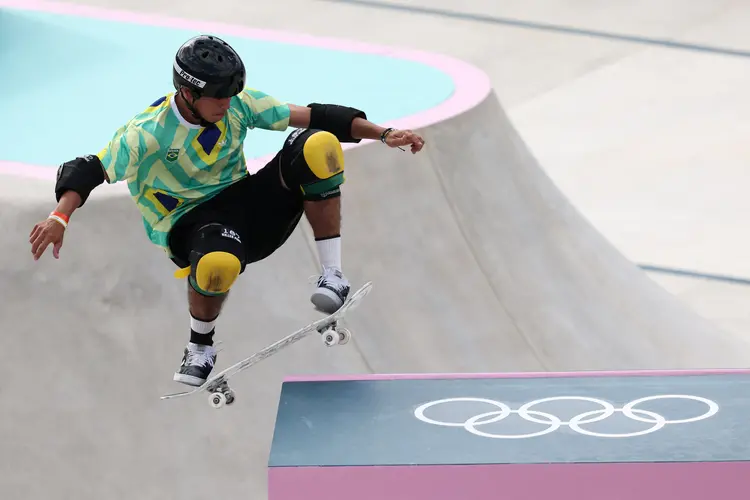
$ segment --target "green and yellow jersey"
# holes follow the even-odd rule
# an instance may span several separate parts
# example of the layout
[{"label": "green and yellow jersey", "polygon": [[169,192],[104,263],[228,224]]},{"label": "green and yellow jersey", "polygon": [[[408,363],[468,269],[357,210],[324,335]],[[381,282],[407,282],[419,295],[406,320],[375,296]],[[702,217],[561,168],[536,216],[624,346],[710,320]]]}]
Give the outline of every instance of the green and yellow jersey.
[{"label": "green and yellow jersey", "polygon": [[288,105],[260,91],[245,88],[241,93],[231,99],[230,107],[222,120],[207,127],[188,123],[180,114],[174,101],[174,93],[170,93],[156,101],[117,130],[107,146],[98,153],[110,183],[126,181],[131,195],[142,214],[144,226],[150,240],[167,251],[167,234],[178,218],[197,204],[212,197],[226,187],[248,175],[243,148],[248,129],[257,128],[284,132],[289,126],[290,112]]}]

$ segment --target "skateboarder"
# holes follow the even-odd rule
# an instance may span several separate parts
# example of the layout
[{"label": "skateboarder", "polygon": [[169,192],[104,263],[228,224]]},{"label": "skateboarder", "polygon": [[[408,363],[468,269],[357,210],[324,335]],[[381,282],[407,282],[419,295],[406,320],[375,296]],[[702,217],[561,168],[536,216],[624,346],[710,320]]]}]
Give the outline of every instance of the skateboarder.
[{"label": "skateboarder", "polygon": [[[422,150],[425,141],[413,131],[380,127],[366,120],[365,112],[343,105],[313,103],[306,106],[283,103],[268,94],[245,87],[246,69],[239,55],[224,41],[214,36],[196,36],[178,48],[173,64],[173,82],[176,90],[159,99],[118,129],[109,143],[96,155],[84,155],[63,163],[58,170],[55,193],[58,204],[48,217],[34,226],[29,239],[34,260],[38,260],[52,243],[54,257],[58,259],[65,230],[74,211],[83,206],[92,190],[102,183],[127,182],[133,199],[141,213],[148,237],[179,267],[174,276],[187,278],[191,335],[173,380],[189,385],[201,385],[211,373],[216,360],[213,338],[217,320],[228,292],[248,264],[264,259],[284,244],[304,214],[312,227],[319,255],[321,273],[310,301],[323,312],[331,313],[341,306],[349,292],[349,283],[341,270],[340,187],[344,180],[344,159],[341,143],[368,139],[379,140],[391,147],[410,147],[413,154]],[[254,175],[248,173],[243,152],[245,135],[253,128],[284,132],[289,126],[296,129],[288,135],[276,156]]]}]

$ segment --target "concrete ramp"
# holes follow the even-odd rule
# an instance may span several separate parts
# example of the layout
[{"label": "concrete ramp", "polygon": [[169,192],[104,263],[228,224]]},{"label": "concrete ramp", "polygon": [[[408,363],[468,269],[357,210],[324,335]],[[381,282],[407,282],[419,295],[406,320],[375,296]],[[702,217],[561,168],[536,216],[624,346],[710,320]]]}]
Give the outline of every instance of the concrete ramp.
[{"label": "concrete ramp", "polygon": [[746,366],[750,357],[747,342],[724,333],[696,315],[652,281],[632,263],[624,258],[581,216],[543,172],[508,119],[492,91],[479,105],[459,116],[425,129],[426,149],[414,158],[402,153],[366,148],[350,151],[345,224],[345,264],[360,280],[375,279],[374,297],[353,322],[364,333],[357,340],[373,371],[483,371],[678,368]]},{"label": "concrete ramp", "polygon": [[[31,260],[28,236],[33,224],[47,216],[54,204],[51,183],[30,180],[3,184],[0,318],[6,348],[0,368],[3,409],[0,413],[0,487],[7,498],[143,499],[266,498],[266,470],[281,382],[287,374],[357,374],[399,372],[483,372],[744,366],[750,358],[750,348],[695,316],[606,243],[550,183],[510,124],[492,91],[461,116],[425,127],[426,149],[415,156],[374,143],[346,150],[348,178],[344,191],[344,268],[355,286],[373,279],[373,291],[349,319],[355,339],[346,346],[328,349],[314,337],[298,343],[233,380],[238,399],[233,406],[215,412],[202,397],[160,402],[159,395],[176,390],[171,378],[189,333],[185,283],[172,279],[173,264],[146,241],[138,212],[122,191],[104,188],[74,217],[58,262],[48,252],[39,263]],[[309,304],[309,276],[317,272],[317,260],[307,227],[302,225],[282,250],[249,269],[234,289],[217,326],[217,338],[224,342],[218,366],[226,366],[318,317]]]}]

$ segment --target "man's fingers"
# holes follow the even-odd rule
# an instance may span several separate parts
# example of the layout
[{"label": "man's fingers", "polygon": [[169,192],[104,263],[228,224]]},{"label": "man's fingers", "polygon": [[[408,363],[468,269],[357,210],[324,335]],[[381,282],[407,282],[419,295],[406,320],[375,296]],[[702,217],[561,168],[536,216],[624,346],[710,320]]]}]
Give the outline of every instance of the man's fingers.
[{"label": "man's fingers", "polygon": [[31,246],[31,250],[32,254],[36,253],[36,252],[41,241],[40,236],[41,236],[37,231],[37,233],[33,235],[30,239]]},{"label": "man's fingers", "polygon": [[39,244],[34,251],[34,260],[37,260],[42,256],[46,249],[49,244],[49,242],[45,239],[43,239]]},{"label": "man's fingers", "polygon": [[50,243],[49,239],[47,237],[43,237],[38,241],[37,246],[35,252],[35,259],[37,259],[41,257],[46,250]]},{"label": "man's fingers", "polygon": [[62,241],[59,242],[54,244],[53,249],[53,256],[56,258],[54,259],[59,259],[59,253],[62,246]]},{"label": "man's fingers", "polygon": [[403,132],[395,137],[397,144],[400,145],[412,144],[417,140],[416,135],[410,132]]},{"label": "man's fingers", "polygon": [[400,130],[394,133],[388,138],[390,139],[389,144],[392,147],[399,147],[409,145],[412,153],[416,153],[422,149],[425,141],[415,133],[409,130]]},{"label": "man's fingers", "polygon": [[32,252],[34,255],[34,259],[38,260],[45,251],[47,247],[51,242],[49,238],[45,233],[39,235],[32,245]]},{"label": "man's fingers", "polygon": [[413,132],[409,132],[404,135],[404,144],[411,144],[411,152],[415,153],[421,150],[424,144],[424,140],[416,134],[412,133]]},{"label": "man's fingers", "polygon": [[409,143],[419,146],[422,146],[424,142],[423,139],[416,134],[414,133],[409,133],[406,138],[407,138]]},{"label": "man's fingers", "polygon": [[59,253],[63,243],[63,232],[60,226],[39,223],[33,228],[29,237],[29,241],[31,245],[31,250],[34,260],[38,260],[46,251],[47,247],[53,243],[53,255],[57,260],[59,257]]}]

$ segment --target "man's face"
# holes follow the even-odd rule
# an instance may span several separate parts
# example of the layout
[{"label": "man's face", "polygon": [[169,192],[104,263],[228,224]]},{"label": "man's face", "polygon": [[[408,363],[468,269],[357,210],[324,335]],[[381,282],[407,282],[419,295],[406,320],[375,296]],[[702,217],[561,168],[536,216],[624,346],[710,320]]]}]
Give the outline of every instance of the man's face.
[{"label": "man's face", "polygon": [[214,123],[219,121],[223,118],[230,106],[231,98],[217,98],[203,97],[194,102],[194,107],[206,121]]}]

